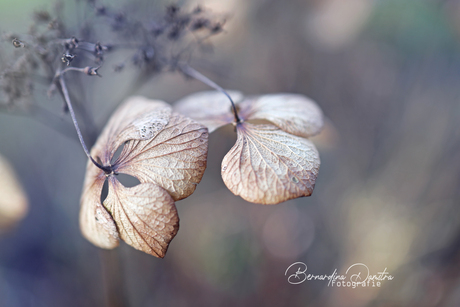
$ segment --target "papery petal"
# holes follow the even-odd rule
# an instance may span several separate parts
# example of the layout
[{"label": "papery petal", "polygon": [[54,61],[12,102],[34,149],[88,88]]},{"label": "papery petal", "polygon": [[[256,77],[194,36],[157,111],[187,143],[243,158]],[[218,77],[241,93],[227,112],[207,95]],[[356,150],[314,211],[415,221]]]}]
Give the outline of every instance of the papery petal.
[{"label": "papery petal", "polygon": [[97,246],[102,248],[109,249],[115,248],[119,243],[119,237],[118,232],[112,217],[101,203],[101,194],[104,182],[106,178],[104,173],[88,160],[86,175],[81,199],[80,220],[80,227],[84,237]]},{"label": "papery petal", "polygon": [[167,191],[152,183],[143,183],[131,188],[124,187],[114,176],[109,176],[109,192],[107,197],[104,202],[104,206],[108,209],[116,222],[121,238],[128,244],[137,249],[160,258],[164,257],[170,242],[177,233],[179,226],[179,218],[172,198]]},{"label": "papery petal", "polygon": [[127,143],[115,164],[117,165],[116,171],[134,176],[144,183],[149,182],[154,182],[168,191],[175,200],[179,200],[187,197],[194,192],[196,185],[200,182],[206,167],[208,133],[206,128],[202,125],[186,117],[179,114],[173,113],[167,126],[162,130],[153,138],[147,141],[140,141],[134,140]]},{"label": "papery petal", "polygon": [[236,143],[223,159],[221,173],[225,184],[233,193],[250,202],[265,204],[277,204],[287,200],[310,195],[313,191],[320,164],[319,155],[314,145],[306,139],[289,134],[272,125],[255,125],[244,123],[237,126],[238,137]]},{"label": "papery petal", "polygon": [[[174,106],[174,111],[175,111],[191,118],[201,123],[207,127],[210,133],[221,127],[234,121],[234,116],[231,110],[231,104],[228,98],[222,93],[218,91],[204,91],[189,95],[176,102]],[[235,91],[227,91],[227,92],[236,104],[243,99],[242,93]]]},{"label": "papery petal", "polygon": [[309,137],[318,134],[321,130],[323,126],[323,114],[320,108],[315,102],[305,96],[297,94],[282,93],[278,93],[246,98],[240,105],[241,110],[239,114],[244,120],[259,119],[268,120],[286,132],[303,137]]},{"label": "papery petal", "polygon": [[152,138],[167,125],[172,109],[167,103],[157,100],[151,100],[140,96],[136,96],[128,99],[114,112],[98,139],[91,152],[93,156],[99,157],[104,165],[108,165],[118,147],[127,141],[132,139],[141,140],[146,140]]}]

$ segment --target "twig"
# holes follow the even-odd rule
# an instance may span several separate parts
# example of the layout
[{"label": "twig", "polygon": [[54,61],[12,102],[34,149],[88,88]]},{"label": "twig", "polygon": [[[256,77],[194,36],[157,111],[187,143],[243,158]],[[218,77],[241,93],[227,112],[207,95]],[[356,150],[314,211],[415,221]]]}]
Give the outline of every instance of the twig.
[{"label": "twig", "polygon": [[102,66],[94,67],[88,66],[83,68],[73,67],[67,67],[58,74],[62,76],[65,72],[71,71],[75,71],[83,73],[87,75],[93,76],[96,75],[100,77],[103,77],[98,73],[98,69]]},{"label": "twig", "polygon": [[111,174],[113,171],[111,167],[109,166],[104,166],[98,163],[93,159],[88,150],[85,143],[81,132],[72,106],[67,88],[65,82],[62,72],[61,73],[57,75],[61,91],[67,106],[77,133],[81,144],[87,156],[92,162],[93,164],[102,170],[107,174]]},{"label": "twig", "polygon": [[236,124],[240,123],[241,121],[238,115],[236,107],[232,99],[228,93],[220,86],[188,65],[179,63],[178,66],[181,70],[181,71],[190,76],[196,79],[217,90],[221,92],[225,95],[227,96],[231,103],[234,115]]}]

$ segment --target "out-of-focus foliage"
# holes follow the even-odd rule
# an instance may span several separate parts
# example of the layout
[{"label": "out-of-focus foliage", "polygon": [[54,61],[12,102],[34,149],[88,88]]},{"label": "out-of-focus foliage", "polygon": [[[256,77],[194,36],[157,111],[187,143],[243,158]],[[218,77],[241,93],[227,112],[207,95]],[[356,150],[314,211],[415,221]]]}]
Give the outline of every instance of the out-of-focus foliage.
[{"label": "out-of-focus foliage", "polygon": [[13,169],[6,159],[0,156],[0,230],[7,229],[15,224],[23,218],[27,212],[28,208],[28,198],[24,191],[22,186],[19,182]]},{"label": "out-of-focus foliage", "polygon": [[[31,200],[29,213],[20,225],[0,239],[0,305],[24,306],[31,302],[38,306],[151,306],[339,306],[456,306],[460,304],[460,217],[457,210],[460,200],[460,132],[458,128],[460,87],[460,4],[450,0],[429,0],[353,1],[356,10],[344,9],[332,0],[298,0],[203,1],[215,12],[231,12],[225,32],[203,48],[207,57],[194,57],[190,64],[226,88],[236,88],[247,94],[295,92],[309,96],[319,104],[326,117],[326,126],[317,143],[321,159],[321,168],[312,197],[292,200],[278,206],[248,204],[228,191],[220,178],[221,160],[235,142],[236,135],[231,127],[219,129],[210,136],[209,145],[216,153],[208,158],[208,168],[194,195],[177,204],[182,229],[171,244],[165,259],[159,260],[123,245],[115,252],[101,252],[81,237],[78,226],[78,203],[86,159],[72,133],[69,138],[29,118],[0,114],[0,152],[11,161]],[[375,274],[385,269],[395,278],[380,287],[361,289],[331,287],[324,281],[307,281],[299,285],[291,285],[284,274],[290,264],[304,261],[310,274],[344,273],[351,264],[362,262]],[[84,91],[98,130],[102,128],[108,116],[125,92],[131,72],[114,75],[105,72],[100,70],[104,77],[94,81],[98,88]],[[163,74],[136,92],[146,96],[170,102],[207,87],[178,75]],[[130,16],[154,12],[151,1],[138,1],[123,6]],[[55,111],[61,107],[61,100],[48,101],[43,89],[43,99],[39,103]],[[13,26],[0,20],[0,32]],[[0,2],[0,18],[8,11]],[[24,10],[20,25],[30,16]],[[9,42],[0,44],[1,49],[12,46]],[[336,17],[320,18],[324,12]]]}]

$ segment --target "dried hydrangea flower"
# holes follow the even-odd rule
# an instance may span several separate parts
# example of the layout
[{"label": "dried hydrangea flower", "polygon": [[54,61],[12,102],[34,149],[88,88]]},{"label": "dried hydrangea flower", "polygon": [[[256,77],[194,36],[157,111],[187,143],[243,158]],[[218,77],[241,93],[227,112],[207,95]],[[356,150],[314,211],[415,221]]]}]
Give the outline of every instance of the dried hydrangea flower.
[{"label": "dried hydrangea flower", "polygon": [[[191,119],[173,112],[168,104],[139,97],[133,97],[120,106],[111,118],[91,151],[91,156],[96,157],[110,172],[103,171],[88,160],[87,169],[81,201],[80,226],[85,237],[94,244],[103,248],[110,249],[118,246],[120,238],[135,248],[158,257],[164,257],[170,242],[178,231],[179,219],[174,202],[192,194],[200,181],[206,167],[208,131],[204,126]],[[124,187],[116,177],[121,172],[135,177],[140,181],[139,185],[132,187]],[[101,203],[102,186],[107,179],[109,188],[107,198]],[[124,146],[118,158],[112,162],[117,148]]]},{"label": "dried hydrangea flower", "polygon": [[[304,196],[310,196],[313,191],[320,164],[319,155],[313,143],[306,139],[320,132],[323,125],[323,114],[317,104],[303,95],[282,93],[245,98],[240,92],[230,91],[228,93],[236,103],[237,117],[232,111],[225,96],[220,92],[208,91],[193,94],[182,99],[176,103],[174,110],[191,117],[207,126],[210,132],[215,130],[224,125],[233,123],[236,127],[238,137],[236,143],[223,159],[221,172],[224,183],[235,194],[250,202],[265,204],[277,204],[284,201]],[[252,124],[253,120],[263,120],[269,124]]]}]

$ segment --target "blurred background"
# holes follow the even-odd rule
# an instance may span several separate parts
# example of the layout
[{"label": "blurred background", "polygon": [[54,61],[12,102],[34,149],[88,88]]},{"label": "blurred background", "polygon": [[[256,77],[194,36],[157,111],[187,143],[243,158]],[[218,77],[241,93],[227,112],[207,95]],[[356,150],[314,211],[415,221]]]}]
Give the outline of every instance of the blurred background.
[{"label": "blurred background", "polygon": [[[0,241],[0,306],[460,306],[460,109],[460,1],[440,0],[290,0],[178,1],[183,10],[201,5],[226,20],[223,31],[195,50],[189,64],[225,88],[239,90],[249,95],[282,92],[302,93],[315,100],[326,114],[326,127],[315,139],[322,161],[314,195],[273,206],[250,204],[227,190],[220,177],[220,163],[237,138],[231,128],[222,128],[210,135],[208,168],[194,195],[176,204],[181,219],[179,233],[172,242],[165,259],[157,259],[123,244],[112,252],[98,249],[82,237],[78,225],[79,202],[86,165],[86,158],[59,95],[48,100],[46,85],[34,88],[33,101],[3,109],[0,113],[0,153],[15,172],[15,189],[8,189],[0,199],[12,199],[8,191],[18,191],[28,198],[29,208],[24,218],[13,225],[2,226]],[[139,94],[173,103],[185,95],[209,88],[178,73],[161,72],[138,86],[132,82],[138,74],[133,65],[116,74],[111,67],[126,56],[121,52],[109,56],[100,71],[104,78],[94,79],[82,78],[80,114],[86,109],[87,115],[80,123],[90,145],[116,106],[128,95]],[[395,279],[383,281],[380,287],[357,288],[329,286],[327,281],[308,280],[298,285],[288,283],[286,269],[295,262],[305,262],[309,273],[317,275],[343,274],[354,263],[364,263],[373,275],[386,269]],[[26,39],[33,11],[53,9],[55,3],[45,0],[1,0],[0,5],[0,33],[16,33]],[[164,13],[168,1],[105,1],[110,7],[122,10],[128,18],[145,22]],[[63,17],[66,23],[76,28],[93,15],[87,1],[64,1]],[[29,111],[32,105],[37,105],[54,115],[55,123]],[[12,47],[11,40],[2,39],[0,50],[6,55]],[[0,57],[0,67],[5,70],[14,53]]]}]

